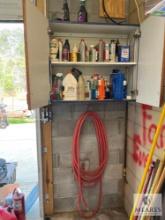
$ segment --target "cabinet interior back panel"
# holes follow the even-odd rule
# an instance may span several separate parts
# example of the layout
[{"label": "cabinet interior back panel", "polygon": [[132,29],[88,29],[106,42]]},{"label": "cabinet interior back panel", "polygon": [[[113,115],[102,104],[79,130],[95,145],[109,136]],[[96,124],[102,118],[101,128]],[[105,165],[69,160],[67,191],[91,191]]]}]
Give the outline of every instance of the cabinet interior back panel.
[{"label": "cabinet interior back panel", "polygon": [[137,98],[137,102],[139,103],[146,104],[153,106],[159,107],[160,103],[162,76],[163,65],[164,43],[165,20],[165,19],[161,17],[152,17],[152,16],[145,20],[141,26],[141,31],[142,35],[140,41],[139,63],[138,66],[138,89],[139,93]]}]

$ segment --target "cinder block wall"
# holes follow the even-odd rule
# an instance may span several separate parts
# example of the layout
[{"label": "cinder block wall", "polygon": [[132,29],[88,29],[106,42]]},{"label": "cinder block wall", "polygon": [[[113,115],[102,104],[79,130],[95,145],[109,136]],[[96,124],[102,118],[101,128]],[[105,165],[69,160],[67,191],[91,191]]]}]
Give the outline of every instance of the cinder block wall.
[{"label": "cinder block wall", "polygon": [[[124,145],[125,123],[125,103],[119,103],[113,102],[115,103],[97,104],[99,103],[86,104],[60,103],[53,106],[53,154],[54,186],[55,212],[59,212],[72,211],[76,210],[76,203],[77,187],[74,178],[71,166],[71,160],[72,156],[71,151],[72,141],[72,137],[76,122],[81,113],[85,111],[93,111],[97,112],[103,121],[106,127],[109,145],[109,159],[103,182],[103,193],[104,197],[103,202],[103,208],[118,207],[123,207],[124,202],[123,197],[124,190],[123,183],[123,177]],[[96,167],[98,163],[97,144],[93,125],[88,121],[83,128],[81,140],[81,160],[92,168]],[[95,205],[97,197],[97,189],[92,189],[85,193],[88,200],[91,206]]]},{"label": "cinder block wall", "polygon": [[[128,184],[125,185],[125,208],[129,214],[131,210],[133,205],[133,193],[137,192],[137,188],[144,170],[144,166],[151,146],[156,126],[159,120],[161,108],[156,108],[144,105],[137,104],[129,104],[128,121],[128,131],[127,138],[128,142],[127,153],[127,178]],[[154,157],[155,159],[161,156],[163,151],[165,148],[165,123],[162,129],[161,134],[158,140],[157,147]]]}]

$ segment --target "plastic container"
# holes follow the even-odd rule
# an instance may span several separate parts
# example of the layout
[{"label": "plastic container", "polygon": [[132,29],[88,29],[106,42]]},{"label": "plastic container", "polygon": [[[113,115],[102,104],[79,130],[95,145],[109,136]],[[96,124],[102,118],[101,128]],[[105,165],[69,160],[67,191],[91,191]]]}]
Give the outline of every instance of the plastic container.
[{"label": "plastic container", "polygon": [[112,84],[112,98],[117,100],[121,100],[125,99],[127,94],[125,93],[127,93],[126,90],[125,81],[126,83],[125,77],[123,73],[117,70],[117,71],[115,70],[111,76]]},{"label": "plastic container", "polygon": [[130,60],[130,47],[128,46],[119,46],[118,55],[118,61],[121,62],[129,62]]},{"label": "plastic container", "polygon": [[80,0],[80,8],[78,12],[78,20],[77,18],[78,22],[83,23],[88,22],[88,16],[85,5],[85,0]]},{"label": "plastic container", "polygon": [[70,21],[70,14],[67,0],[64,0],[63,7],[64,14],[63,19],[65,21]]}]

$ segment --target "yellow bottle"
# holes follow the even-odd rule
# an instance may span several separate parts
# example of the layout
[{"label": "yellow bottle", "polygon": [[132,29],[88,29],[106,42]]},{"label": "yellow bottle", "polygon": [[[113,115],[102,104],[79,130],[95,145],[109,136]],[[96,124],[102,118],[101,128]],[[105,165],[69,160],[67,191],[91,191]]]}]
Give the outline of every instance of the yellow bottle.
[{"label": "yellow bottle", "polygon": [[75,45],[77,44],[75,44],[72,50],[71,59],[72,62],[77,62],[78,50],[77,46]]}]

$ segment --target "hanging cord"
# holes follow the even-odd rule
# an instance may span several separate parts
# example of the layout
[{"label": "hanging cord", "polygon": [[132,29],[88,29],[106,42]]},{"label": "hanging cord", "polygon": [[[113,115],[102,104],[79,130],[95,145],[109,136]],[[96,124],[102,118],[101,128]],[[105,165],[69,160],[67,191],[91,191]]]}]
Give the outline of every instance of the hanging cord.
[{"label": "hanging cord", "polygon": [[121,25],[122,23],[126,21],[127,20],[124,20],[120,22],[118,22],[111,17],[108,13],[105,6],[105,0],[102,0],[102,6],[104,13],[104,17],[107,22],[108,20],[108,19],[113,23],[117,25]]},{"label": "hanging cord", "polygon": [[[106,133],[105,128],[101,120],[97,114],[98,113],[92,112],[84,112],[80,117],[76,124],[76,125],[73,136],[72,155],[72,166],[75,178],[77,182],[78,188],[78,190],[77,207],[81,217],[86,218],[91,218],[95,216],[98,212],[100,210],[102,199],[102,179],[106,166],[108,159],[108,146]],[[99,162],[99,166],[94,170],[86,170],[81,167],[80,158],[80,136],[82,128],[85,122],[89,117],[91,119],[95,129],[98,144]],[[86,188],[90,188],[93,186],[97,186],[95,185],[99,185],[99,196],[96,208],[92,210],[90,210],[86,200],[85,201],[84,193],[84,189]],[[88,213],[85,211],[89,211]]]},{"label": "hanging cord", "polygon": [[139,24],[141,24],[141,19],[140,12],[140,8],[138,3],[137,0],[134,0],[137,10],[138,20],[139,20]]}]

